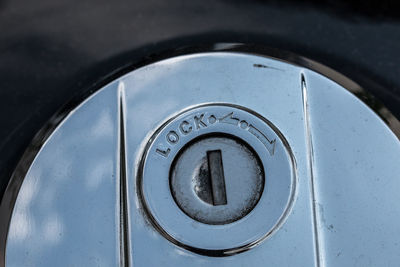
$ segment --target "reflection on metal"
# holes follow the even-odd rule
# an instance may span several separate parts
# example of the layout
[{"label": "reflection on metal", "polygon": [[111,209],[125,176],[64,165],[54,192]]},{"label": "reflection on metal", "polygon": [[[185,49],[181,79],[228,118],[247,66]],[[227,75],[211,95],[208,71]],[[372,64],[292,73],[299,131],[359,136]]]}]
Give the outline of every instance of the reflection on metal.
[{"label": "reflection on metal", "polygon": [[6,266],[71,266],[77,263],[88,266],[99,264],[108,265],[116,265],[120,264],[119,255],[119,216],[116,209],[119,192],[119,183],[117,158],[119,153],[118,144],[118,90],[116,84],[112,84],[109,90],[99,91],[97,95],[88,99],[64,120],[45,143],[30,167],[19,192],[13,212],[8,235],[6,255]]},{"label": "reflection on metal", "polygon": [[[392,204],[398,202],[400,163],[399,123],[383,106],[373,105],[379,116],[360,101],[356,96],[370,101],[357,85],[325,67],[299,57],[290,57],[294,64],[245,52],[248,47],[226,44],[218,47],[226,52],[202,53],[171,58],[135,70],[104,87],[70,112],[61,114],[48,128],[44,129],[24,156],[12,179],[0,206],[1,263],[10,266],[68,266],[72,265],[135,266],[265,266],[294,266],[397,265],[400,260],[398,230],[400,205]],[[242,217],[235,209],[244,203]],[[396,137],[385,123],[392,127]]]},{"label": "reflection on metal", "polygon": [[120,188],[119,186],[120,204],[119,208],[120,210],[120,236],[119,234],[120,242],[120,260],[121,266],[130,266],[130,252],[129,229],[129,215],[128,206],[127,187],[126,164],[125,125],[124,118],[124,83],[120,81],[119,86],[119,152],[119,173],[120,181],[119,179]]},{"label": "reflection on metal", "polygon": [[314,236],[316,260],[316,267],[324,266],[321,264],[323,260],[321,256],[321,247],[323,244],[320,240],[319,235],[320,237],[318,225],[319,221],[318,219],[318,215],[316,211],[317,199],[315,198],[316,192],[315,182],[314,167],[313,149],[312,136],[312,132],[310,122],[309,107],[307,87],[305,78],[303,73],[301,76],[301,85],[303,105],[304,119],[305,135],[307,150],[307,156],[309,172],[310,182],[310,188],[313,222]]}]

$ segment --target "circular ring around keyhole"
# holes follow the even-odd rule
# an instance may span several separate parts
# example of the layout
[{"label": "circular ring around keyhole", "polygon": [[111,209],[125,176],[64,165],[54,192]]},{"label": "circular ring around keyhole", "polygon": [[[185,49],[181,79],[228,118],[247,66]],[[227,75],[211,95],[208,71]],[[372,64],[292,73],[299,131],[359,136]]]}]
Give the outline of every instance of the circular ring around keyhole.
[{"label": "circular ring around keyhole", "polygon": [[262,116],[247,108],[229,104],[220,103],[201,105],[184,110],[161,125],[149,139],[138,167],[137,179],[138,196],[150,221],[157,231],[174,244],[198,253],[202,250],[234,253],[248,248],[263,240],[273,232],[283,223],[293,202],[296,182],[296,175],[293,155],[286,139],[272,123]]}]

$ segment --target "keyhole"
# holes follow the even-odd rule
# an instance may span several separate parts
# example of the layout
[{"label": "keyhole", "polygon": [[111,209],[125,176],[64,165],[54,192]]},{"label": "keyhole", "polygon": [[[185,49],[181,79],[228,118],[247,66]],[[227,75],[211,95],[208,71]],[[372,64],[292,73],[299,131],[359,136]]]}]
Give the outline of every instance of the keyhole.
[{"label": "keyhole", "polygon": [[198,182],[195,191],[198,197],[205,202],[211,205],[215,206],[226,205],[227,201],[225,181],[223,166],[222,154],[221,150],[208,150],[206,154],[205,160],[199,170],[198,177]]},{"label": "keyhole", "polygon": [[221,150],[213,150],[211,151],[207,151],[207,157],[209,173],[211,189],[213,205],[216,206],[223,205],[227,205],[227,200],[223,167],[222,155]]}]

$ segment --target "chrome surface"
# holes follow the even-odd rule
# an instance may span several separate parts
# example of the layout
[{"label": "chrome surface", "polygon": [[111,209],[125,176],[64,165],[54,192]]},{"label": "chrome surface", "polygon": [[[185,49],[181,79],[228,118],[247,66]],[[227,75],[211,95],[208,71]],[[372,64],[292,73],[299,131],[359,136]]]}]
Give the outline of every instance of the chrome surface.
[{"label": "chrome surface", "polygon": [[399,248],[400,244],[399,226],[400,218],[399,192],[400,184],[400,143],[398,138],[387,128],[382,120],[373,112],[346,90],[333,90],[337,87],[332,81],[322,78],[314,73],[310,72],[305,75],[307,83],[310,129],[310,138],[312,138],[312,157],[314,173],[317,225],[320,236],[321,263],[325,266],[397,266],[400,260]]},{"label": "chrome surface", "polygon": [[118,97],[115,85],[110,85],[110,90],[103,90],[83,103],[79,108],[69,115],[46,142],[29,169],[19,193],[13,214],[8,235],[6,261],[6,266],[72,266],[78,264],[82,266],[99,265],[117,265],[119,261],[118,216],[119,205],[116,201],[118,196],[118,110],[117,105]]},{"label": "chrome surface", "polygon": [[[12,213],[6,248],[6,266],[69,266],[73,265],[172,266],[339,266],[395,265],[400,261],[398,228],[400,213],[398,189],[400,185],[400,141],[378,116],[345,88],[314,71],[274,59],[245,53],[215,52],[175,57],[137,69],[102,88],[70,113],[44,143],[25,176]],[[247,144],[259,158],[265,175],[265,186],[258,202],[245,216],[226,224],[203,223],[185,214],[176,202],[170,190],[170,171],[175,157],[186,144],[198,137],[207,134],[209,138],[216,132],[235,136]],[[251,170],[257,169],[260,163],[249,159],[249,154],[228,153],[231,159],[224,157],[226,148],[241,151],[243,145],[235,146],[228,141],[228,147],[214,145],[222,140],[208,139],[213,145],[194,148],[201,154],[218,150],[207,163],[222,160],[222,164],[233,165],[235,156],[252,163]],[[225,207],[224,194],[229,204],[231,192],[246,191],[246,187],[230,189],[229,177],[235,177],[246,170],[230,173],[224,168],[223,178],[218,163],[211,163],[216,181],[224,180],[226,191],[216,188],[217,205],[203,204],[216,208]],[[231,112],[241,118],[236,124],[215,122]],[[252,123],[269,141],[276,140],[276,146],[271,149],[271,142],[264,142],[249,130]],[[204,156],[198,156],[185,165],[204,162]],[[191,201],[205,202],[192,190]],[[275,212],[272,219],[262,207],[268,207]],[[195,121],[194,116],[204,114],[205,119]],[[184,195],[192,185],[190,181],[184,187]],[[220,112],[210,121],[211,113]],[[248,125],[240,124],[245,119]]]},{"label": "chrome surface", "polygon": [[[293,156],[287,142],[271,122],[254,113],[232,105],[214,103],[192,108],[171,119],[158,129],[145,149],[145,153],[139,165],[138,178],[139,196],[150,219],[158,231],[169,240],[180,246],[193,250],[208,250],[212,253],[222,252],[226,254],[236,253],[256,244],[277,229],[285,218],[292,203],[295,190],[295,169]],[[226,165],[223,169],[225,180],[227,203],[223,205],[210,205],[199,199],[193,187],[198,172],[208,151],[221,151]],[[246,150],[232,138],[248,144]],[[214,238],[202,238],[210,235]]]}]

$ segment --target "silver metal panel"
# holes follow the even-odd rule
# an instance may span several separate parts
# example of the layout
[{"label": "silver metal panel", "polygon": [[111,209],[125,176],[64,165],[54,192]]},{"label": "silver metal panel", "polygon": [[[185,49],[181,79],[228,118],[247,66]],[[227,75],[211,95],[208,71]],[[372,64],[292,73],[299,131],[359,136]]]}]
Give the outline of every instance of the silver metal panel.
[{"label": "silver metal panel", "polygon": [[114,266],[119,263],[118,214],[117,176],[118,136],[118,106],[116,84],[110,84],[107,90],[103,90],[86,101],[66,118],[64,122],[55,130],[35,159],[24,180],[18,196],[11,221],[7,245],[6,266]]},{"label": "silver metal panel", "polygon": [[[266,58],[235,53],[205,53],[166,60],[139,69],[122,78],[125,85],[126,103],[127,170],[130,210],[130,224],[133,265],[143,266],[265,266],[266,262],[269,266],[315,266],[314,242],[309,183],[306,154],[305,133],[303,122],[302,92],[300,84],[300,69],[284,63]],[[221,102],[241,105],[256,111],[269,120],[283,133],[292,149],[297,162],[298,186],[293,209],[290,215],[278,231],[256,247],[244,253],[222,258],[200,256],[174,245],[158,233],[143,216],[136,194],[136,167],[141,157],[147,140],[160,125],[180,111],[192,106],[213,102]],[[212,239],[213,235],[202,237]]]},{"label": "silver metal panel", "polygon": [[353,95],[333,82],[307,70],[306,75],[310,125],[313,149],[314,175],[316,194],[316,208],[318,212],[318,226],[321,248],[321,257],[323,261],[323,266],[397,266],[400,261],[400,207],[399,203],[400,177],[400,143],[398,139],[376,114]]}]

